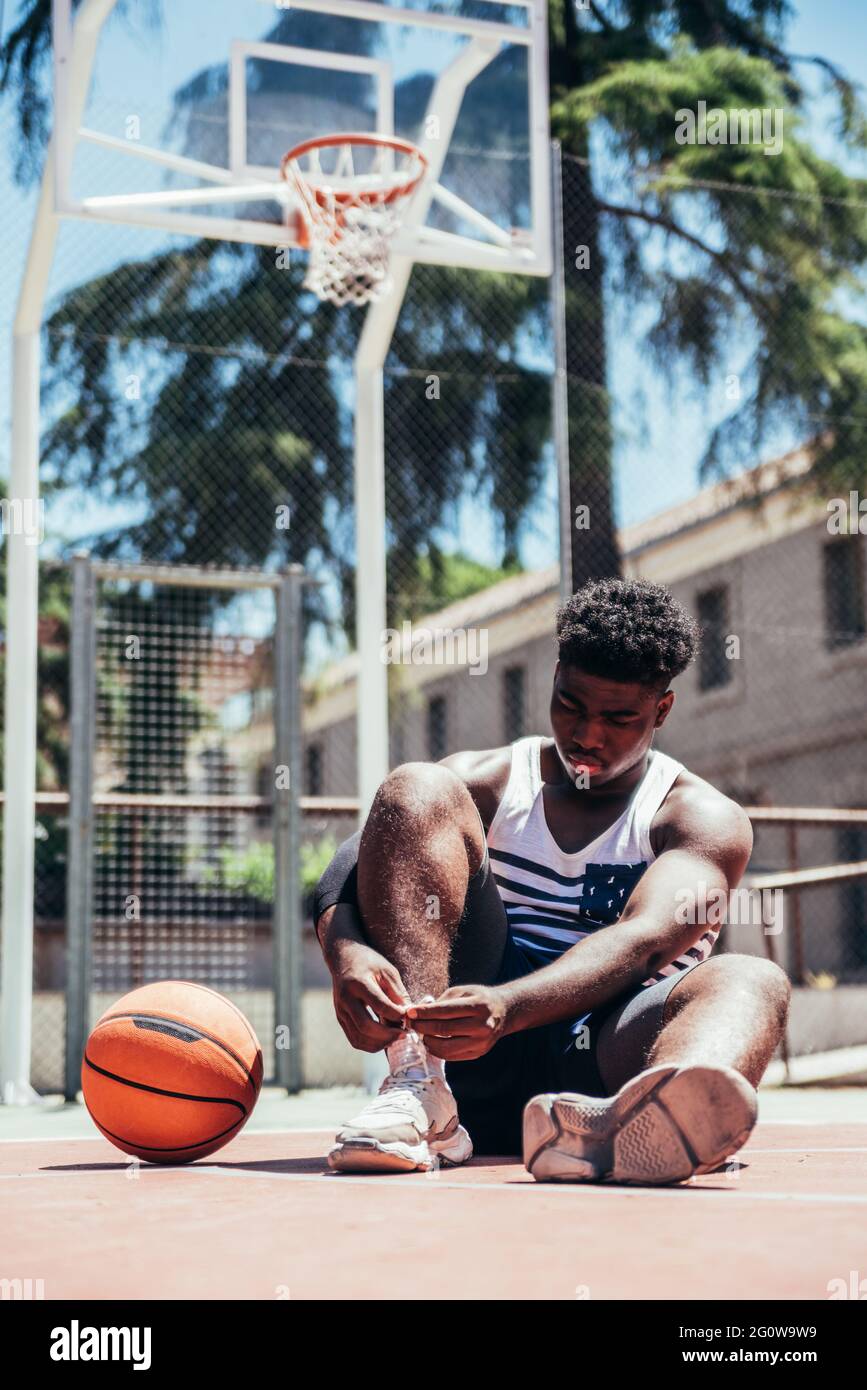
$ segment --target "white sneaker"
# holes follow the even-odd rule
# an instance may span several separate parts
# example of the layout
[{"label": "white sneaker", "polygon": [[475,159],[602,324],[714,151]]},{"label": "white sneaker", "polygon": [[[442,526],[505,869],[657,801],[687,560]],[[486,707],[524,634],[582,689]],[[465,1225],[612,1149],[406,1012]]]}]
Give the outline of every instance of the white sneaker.
[{"label": "white sneaker", "polygon": [[472,1144],[467,1132],[459,1123],[455,1098],[445,1080],[441,1067],[432,1062],[421,1038],[414,1031],[406,1031],[387,1050],[390,1071],[377,1094],[337,1135],[335,1146],[328,1155],[329,1167],[340,1172],[403,1172],[432,1169],[440,1162],[460,1165],[472,1156]]},{"label": "white sneaker", "polygon": [[664,1184],[684,1181],[694,1174],[713,1171],[744,1144],[757,1118],[757,1092],[741,1074],[729,1068],[693,1065],[680,1068],[668,1064],[654,1067],[629,1080],[613,1098],[601,1099],[567,1093],[542,1095],[532,1098],[525,1107],[523,1126],[523,1164],[537,1181],[612,1181],[621,1183]]}]

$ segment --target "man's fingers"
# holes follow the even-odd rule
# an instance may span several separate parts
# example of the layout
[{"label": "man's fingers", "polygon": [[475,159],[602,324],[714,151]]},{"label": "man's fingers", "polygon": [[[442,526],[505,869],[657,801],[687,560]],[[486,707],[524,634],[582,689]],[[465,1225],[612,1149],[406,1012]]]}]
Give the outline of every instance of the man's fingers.
[{"label": "man's fingers", "polygon": [[377,1051],[388,1045],[398,1037],[401,1030],[394,1026],[389,1026],[376,1020],[371,1016],[363,1002],[359,1000],[351,1000],[341,1012],[341,1023],[345,1018],[354,1037],[350,1037],[350,1041],[361,1050],[370,1051]]},{"label": "man's fingers", "polygon": [[479,1035],[478,1018],[467,1016],[461,1018],[440,1019],[428,1020],[413,1020],[414,1030],[426,1038],[466,1036]]},{"label": "man's fingers", "polygon": [[411,1003],[410,997],[404,986],[400,976],[396,969],[387,970],[383,968],[380,972],[379,979],[383,989],[396,1004],[405,1006]]},{"label": "man's fingers", "polygon": [[407,1012],[407,1017],[417,1024],[423,1021],[431,1021],[460,1018],[475,1017],[489,1009],[487,1002],[468,997],[427,1004],[415,1004]]},{"label": "man's fingers", "polygon": [[404,1006],[400,1002],[396,1002],[386,994],[374,978],[364,980],[363,985],[364,997],[363,1002],[370,1005],[380,1017],[388,1019],[394,1022],[402,1022],[406,1011]]}]

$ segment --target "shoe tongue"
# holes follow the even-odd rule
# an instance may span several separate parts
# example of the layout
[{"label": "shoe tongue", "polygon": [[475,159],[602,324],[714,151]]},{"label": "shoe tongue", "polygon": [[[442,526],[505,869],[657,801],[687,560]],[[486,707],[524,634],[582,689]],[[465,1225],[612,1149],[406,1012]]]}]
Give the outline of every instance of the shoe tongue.
[{"label": "shoe tongue", "polygon": [[412,1079],[423,1079],[430,1074],[423,1042],[415,1032],[408,1032],[406,1036],[394,1042],[388,1049],[388,1057],[392,1075],[399,1075]]},{"label": "shoe tongue", "polygon": [[399,1068],[391,1074],[397,1075],[408,1080],[423,1080],[427,1078],[429,1074],[423,1066],[419,1065],[414,1065]]}]

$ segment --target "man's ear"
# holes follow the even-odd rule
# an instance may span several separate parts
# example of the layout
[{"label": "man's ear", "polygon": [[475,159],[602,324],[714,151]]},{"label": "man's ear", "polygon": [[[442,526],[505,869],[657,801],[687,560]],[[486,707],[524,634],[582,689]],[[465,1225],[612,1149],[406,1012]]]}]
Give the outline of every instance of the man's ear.
[{"label": "man's ear", "polygon": [[663,695],[658,704],[654,728],[658,728],[662,726],[671,710],[675,701],[675,694],[671,689]]}]

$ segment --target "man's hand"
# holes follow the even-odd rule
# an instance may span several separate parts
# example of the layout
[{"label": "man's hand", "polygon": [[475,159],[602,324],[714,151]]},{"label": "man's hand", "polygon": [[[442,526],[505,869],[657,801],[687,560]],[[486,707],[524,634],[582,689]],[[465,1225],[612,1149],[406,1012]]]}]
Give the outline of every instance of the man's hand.
[{"label": "man's hand", "polygon": [[423,1037],[428,1050],[435,1055],[448,1061],[470,1060],[484,1055],[506,1034],[509,1009],[509,994],[503,986],[496,987],[464,985],[448,988],[433,1003],[413,1005],[406,1011],[407,1026],[414,1028]]},{"label": "man's hand", "polygon": [[[339,1021],[348,1040],[355,1049],[377,1053],[399,1037],[405,1012],[410,1000],[399,973],[393,964],[367,944],[344,939],[333,946],[328,963],[332,973],[334,1006]],[[373,1018],[368,1010],[373,1010],[377,1017]]]}]

